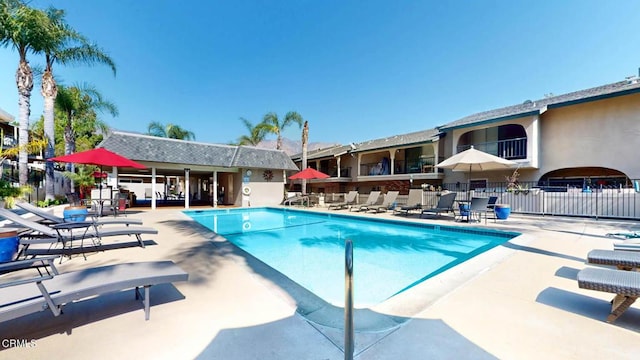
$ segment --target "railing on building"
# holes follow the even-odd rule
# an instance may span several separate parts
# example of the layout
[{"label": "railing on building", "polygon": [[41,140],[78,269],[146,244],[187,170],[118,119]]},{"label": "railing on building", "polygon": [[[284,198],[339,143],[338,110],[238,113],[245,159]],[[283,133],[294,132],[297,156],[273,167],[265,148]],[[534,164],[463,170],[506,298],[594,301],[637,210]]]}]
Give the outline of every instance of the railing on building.
[{"label": "railing on building", "polygon": [[518,159],[527,159],[527,137],[523,138],[518,138],[506,140],[502,140],[491,142],[478,143],[462,145],[457,146],[457,151],[461,152],[468,149],[472,146],[477,149],[502,158],[511,160]]},{"label": "railing on building", "polygon": [[[421,156],[419,160],[408,161],[404,160],[394,160],[392,165],[394,169],[394,174],[405,174],[428,173],[435,173],[442,172],[442,169],[434,168],[437,163],[435,156]],[[389,173],[380,173],[381,163],[378,162],[374,163],[360,163],[360,175],[364,176],[387,175],[391,174],[389,168]]]},{"label": "railing on building", "polygon": [[[485,187],[476,187],[467,192],[467,183],[451,183],[433,187],[437,190],[423,192],[423,206],[428,207],[433,207],[437,204],[439,197],[443,190],[451,191],[457,193],[456,199],[463,200],[473,197],[483,197],[498,196],[497,204],[509,204],[512,213],[536,215],[570,216],[602,219],[633,219],[640,220],[640,178],[628,184],[608,185],[610,186],[597,185],[593,187],[542,185],[536,182],[520,182],[520,187],[512,190],[507,188],[507,182],[488,183]],[[407,195],[401,195],[398,199],[398,204],[403,205]],[[367,194],[361,192],[359,200],[364,201]]]},{"label": "railing on building", "polygon": [[[534,182],[520,182],[518,188],[508,189],[507,182],[488,183],[486,187],[467,190],[467,183],[443,184],[442,189],[457,192],[457,199],[466,199],[473,196],[480,197],[498,196],[498,203],[509,204],[512,213],[544,215],[573,216],[596,218],[627,219],[640,219],[640,180],[635,180],[628,184],[589,187],[573,186],[551,186]],[[424,195],[425,201],[428,205],[437,203],[438,191],[426,191]]]}]

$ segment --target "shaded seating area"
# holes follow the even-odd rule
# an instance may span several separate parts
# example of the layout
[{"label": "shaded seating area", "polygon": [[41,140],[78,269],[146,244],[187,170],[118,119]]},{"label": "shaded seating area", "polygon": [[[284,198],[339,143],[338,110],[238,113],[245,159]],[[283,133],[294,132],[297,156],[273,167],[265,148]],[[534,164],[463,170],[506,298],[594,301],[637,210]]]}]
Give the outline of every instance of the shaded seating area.
[{"label": "shaded seating area", "polygon": [[397,214],[406,216],[413,211],[422,210],[422,199],[423,191],[420,189],[410,189],[408,195],[407,202],[404,206],[397,207],[393,210],[394,214]]},{"label": "shaded seating area", "polygon": [[22,260],[0,264],[0,273],[13,272],[24,272],[30,274],[17,277],[13,276],[8,281],[0,283],[0,322],[17,318],[49,309],[55,317],[61,315],[63,306],[78,301],[110,293],[133,289],[136,300],[142,300],[146,321],[150,316],[150,287],[154,285],[184,281],[188,281],[188,274],[171,261],[137,262],[103,266],[62,273],[56,269],[54,263],[55,257],[47,257]]},{"label": "shaded seating area", "polygon": [[331,203],[327,206],[330,211],[332,209],[336,210],[343,209],[356,204],[358,195],[358,191],[353,190],[348,192],[345,196],[344,201],[335,203]]},{"label": "shaded seating area", "polygon": [[453,207],[454,203],[457,193],[453,192],[452,193],[442,194],[439,199],[435,207],[421,210],[420,218],[424,215],[438,216],[444,212],[450,212],[454,213],[454,209]]}]

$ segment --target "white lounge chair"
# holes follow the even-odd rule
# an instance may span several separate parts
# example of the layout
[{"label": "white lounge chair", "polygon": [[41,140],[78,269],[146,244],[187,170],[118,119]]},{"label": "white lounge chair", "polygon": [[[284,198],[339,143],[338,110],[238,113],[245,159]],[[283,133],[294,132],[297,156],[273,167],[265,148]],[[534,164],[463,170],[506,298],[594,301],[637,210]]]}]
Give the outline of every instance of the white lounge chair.
[{"label": "white lounge chair", "polygon": [[[96,267],[64,273],[59,273],[53,263],[53,258],[36,258],[0,264],[0,273],[7,268],[11,271],[22,270],[26,271],[36,265],[42,273],[44,267],[49,271],[36,277],[11,280],[0,284],[0,323],[9,320],[48,309],[56,316],[62,314],[62,307],[66,304],[96,296],[128,289],[134,289],[136,299],[142,298],[145,311],[145,319],[148,320],[150,315],[149,288],[154,285],[188,280],[188,274],[171,261],[128,263],[106,266]],[[144,295],[139,291],[144,287]]]}]

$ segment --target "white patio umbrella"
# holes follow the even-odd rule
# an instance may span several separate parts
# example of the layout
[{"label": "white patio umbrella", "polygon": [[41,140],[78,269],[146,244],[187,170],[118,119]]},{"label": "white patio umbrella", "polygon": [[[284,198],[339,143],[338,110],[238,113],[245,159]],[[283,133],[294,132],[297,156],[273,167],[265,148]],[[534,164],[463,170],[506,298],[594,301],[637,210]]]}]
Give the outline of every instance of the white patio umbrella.
[{"label": "white patio umbrella", "polygon": [[435,166],[439,168],[450,169],[454,171],[461,171],[468,172],[468,183],[467,191],[470,192],[470,182],[471,172],[506,169],[511,168],[517,165],[515,162],[495,156],[491,154],[478,150],[471,146],[471,148],[454,155]]}]

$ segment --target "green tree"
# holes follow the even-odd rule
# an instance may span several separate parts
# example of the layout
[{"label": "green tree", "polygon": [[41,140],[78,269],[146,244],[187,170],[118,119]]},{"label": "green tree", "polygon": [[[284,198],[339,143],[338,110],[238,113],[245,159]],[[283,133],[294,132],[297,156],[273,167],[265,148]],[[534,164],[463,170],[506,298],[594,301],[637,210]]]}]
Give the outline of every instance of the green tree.
[{"label": "green tree", "polygon": [[240,136],[238,139],[237,145],[247,145],[256,146],[262,141],[263,141],[267,133],[265,127],[260,125],[261,124],[254,125],[248,120],[244,118],[240,118],[247,130],[249,134]]},{"label": "green tree", "polygon": [[149,123],[148,128],[148,135],[159,137],[163,137],[168,138],[184,140],[195,140],[195,134],[192,132],[184,129],[177,125],[169,123],[165,125],[159,122],[153,122]]},{"label": "green tree", "polygon": [[[46,13],[52,25],[52,29],[44,45],[45,61],[46,65],[42,78],[41,92],[44,99],[44,135],[48,143],[45,154],[46,159],[54,157],[55,136],[54,113],[54,104],[57,94],[57,85],[53,73],[53,67],[56,63],[64,65],[76,65],[81,64],[92,65],[98,63],[110,66],[115,76],[116,70],[115,64],[111,58],[94,44],[89,43],[86,38],[74,30],[66,23],[64,10],[49,8]],[[46,200],[54,200],[54,170],[52,162],[46,162]]]},{"label": "green tree", "polygon": [[[64,144],[64,154],[70,154],[76,152],[76,141],[78,135],[82,135],[80,138],[85,140],[93,135],[96,130],[104,134],[109,131],[108,126],[97,119],[97,112],[107,111],[114,116],[118,115],[117,107],[112,103],[103,98],[101,94],[93,87],[88,85],[68,87],[62,86],[58,86],[58,94],[55,101],[55,106],[60,118],[63,130]],[[69,162],[66,166],[68,172],[74,172],[74,165]],[[65,182],[65,191],[69,192],[71,189],[71,182]]]},{"label": "green tree", "polygon": [[52,25],[45,12],[30,7],[20,0],[0,0],[0,46],[13,48],[19,54],[19,62],[16,74],[16,83],[19,97],[18,101],[19,109],[19,140],[20,152],[18,157],[19,161],[19,181],[21,185],[26,185],[28,178],[28,155],[25,149],[29,141],[29,132],[30,100],[33,87],[33,73],[27,59],[29,53],[42,54],[49,33],[53,30]]},{"label": "green tree", "polygon": [[297,124],[301,128],[304,121],[301,115],[294,111],[291,111],[287,113],[282,121],[280,121],[276,113],[272,112],[269,113],[264,116],[262,123],[257,125],[268,133],[272,133],[277,136],[276,149],[280,150],[282,146],[282,141],[281,132],[287,127],[292,124]]}]

